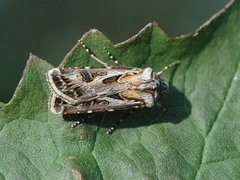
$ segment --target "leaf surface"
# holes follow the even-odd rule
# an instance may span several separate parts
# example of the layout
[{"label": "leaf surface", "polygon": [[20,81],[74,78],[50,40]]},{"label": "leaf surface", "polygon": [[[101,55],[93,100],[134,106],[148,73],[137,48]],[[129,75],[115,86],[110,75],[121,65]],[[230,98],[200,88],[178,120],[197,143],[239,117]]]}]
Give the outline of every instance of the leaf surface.
[{"label": "leaf surface", "polygon": [[[138,111],[126,118],[124,123],[109,137],[105,131],[117,120],[121,117],[122,112],[101,115],[94,115],[90,117],[87,123],[72,129],[70,120],[80,120],[82,117],[65,117],[53,114],[48,109],[48,97],[50,93],[45,76],[46,72],[53,67],[45,61],[33,55],[30,56],[21,80],[11,101],[7,104],[0,103],[0,179],[122,179],[240,179],[240,90],[240,12],[240,6],[239,1],[231,1],[222,11],[217,14],[192,35],[187,35],[176,38],[169,37],[154,23],[149,24],[135,36],[124,42],[114,45],[100,31],[92,30],[85,34],[82,39],[93,52],[100,58],[111,64],[111,60],[103,49],[104,46],[117,58],[122,65],[133,67],[151,67],[156,73],[175,60],[180,60],[182,65],[165,71],[162,77],[170,84],[170,92],[160,101],[168,110],[176,113],[177,117],[167,115],[157,107]],[[100,66],[93,61],[78,42],[64,59],[60,66],[64,67],[85,66]]]}]

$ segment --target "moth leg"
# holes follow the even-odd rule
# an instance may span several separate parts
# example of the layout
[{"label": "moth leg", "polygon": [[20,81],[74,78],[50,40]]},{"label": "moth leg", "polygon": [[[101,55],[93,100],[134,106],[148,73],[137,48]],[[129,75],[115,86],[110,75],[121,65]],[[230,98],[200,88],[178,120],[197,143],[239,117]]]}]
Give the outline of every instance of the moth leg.
[{"label": "moth leg", "polygon": [[71,127],[74,128],[81,124],[85,122],[85,120],[84,119],[80,119],[82,120],[75,122],[74,125],[73,123]]},{"label": "moth leg", "polygon": [[110,53],[106,47],[103,47],[103,48],[106,52],[111,60],[117,65],[119,64],[118,58],[117,60],[111,53]]},{"label": "moth leg", "polygon": [[114,123],[111,128],[108,129],[106,133],[109,135],[111,135],[119,126],[123,121],[122,117],[121,119]]},{"label": "moth leg", "polygon": [[84,42],[80,40],[80,44],[81,44],[84,49],[85,47],[85,51],[90,54],[90,58],[91,57],[99,63],[101,64],[106,68],[110,68],[107,63],[106,63],[101,60],[88,48]]},{"label": "moth leg", "polygon": [[117,121],[113,124],[111,128],[108,129],[106,133],[109,135],[111,135],[119,126],[124,120],[126,118],[132,114],[133,112],[133,111],[132,109],[129,113],[123,116]]}]

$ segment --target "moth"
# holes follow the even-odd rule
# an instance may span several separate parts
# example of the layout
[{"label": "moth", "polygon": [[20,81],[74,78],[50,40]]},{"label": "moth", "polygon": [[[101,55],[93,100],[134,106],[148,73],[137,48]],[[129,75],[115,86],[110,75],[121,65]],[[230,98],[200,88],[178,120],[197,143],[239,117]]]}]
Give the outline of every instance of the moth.
[{"label": "moth", "polygon": [[[47,80],[52,93],[49,102],[49,107],[52,113],[59,114],[85,114],[101,112],[109,112],[130,109],[135,109],[147,107],[153,107],[164,94],[168,91],[169,87],[167,83],[160,77],[163,71],[180,63],[178,61],[174,62],[165,67],[160,72],[154,72],[150,67],[142,68],[144,69],[138,68],[115,66],[110,66],[95,55],[85,44],[81,39],[80,43],[87,53],[89,53],[90,57],[100,63],[104,67],[95,67],[55,68],[48,71],[47,76]],[[105,50],[111,59],[118,65],[118,60],[105,48]]]}]

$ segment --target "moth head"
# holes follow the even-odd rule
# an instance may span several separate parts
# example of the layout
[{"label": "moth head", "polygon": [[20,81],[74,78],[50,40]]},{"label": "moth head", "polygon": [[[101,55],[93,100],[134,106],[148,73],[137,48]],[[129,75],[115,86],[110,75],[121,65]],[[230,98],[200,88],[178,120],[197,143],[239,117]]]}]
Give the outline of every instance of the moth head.
[{"label": "moth head", "polygon": [[158,95],[161,95],[167,93],[167,92],[169,89],[169,85],[160,77],[164,71],[168,70],[169,68],[174,67],[180,64],[180,61],[178,60],[176,61],[175,61],[166,66],[160,71],[156,73],[156,75],[158,83],[157,92],[158,90]]},{"label": "moth head", "polygon": [[167,93],[169,89],[169,85],[162,79],[161,80],[160,76],[157,76],[157,92],[158,96],[161,95],[166,94]]}]

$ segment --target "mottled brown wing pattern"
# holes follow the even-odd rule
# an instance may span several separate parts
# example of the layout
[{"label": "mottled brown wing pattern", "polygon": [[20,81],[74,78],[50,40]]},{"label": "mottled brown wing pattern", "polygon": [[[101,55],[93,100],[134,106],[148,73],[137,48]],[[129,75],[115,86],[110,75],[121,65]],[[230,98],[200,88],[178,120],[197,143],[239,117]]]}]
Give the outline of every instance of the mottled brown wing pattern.
[{"label": "mottled brown wing pattern", "polygon": [[[123,110],[137,108],[141,106],[141,102],[132,101],[128,101],[118,98],[117,100],[114,96],[110,97],[97,98],[91,101],[88,101],[81,103],[77,105],[73,105],[69,104],[63,100],[63,99],[52,94],[51,98],[49,102],[51,103],[50,106],[51,111],[57,114],[80,114],[87,113],[106,112],[111,112],[115,110]],[[117,96],[119,95],[114,95]]]},{"label": "mottled brown wing pattern", "polygon": [[[112,111],[117,108],[118,110],[127,109],[139,106],[140,102],[134,102],[134,100],[127,101],[126,99],[120,97],[120,93],[128,89],[129,84],[124,82],[118,82],[118,78],[128,75],[132,75],[137,74],[143,70],[138,69],[134,69],[126,68],[119,69],[113,68],[114,69],[98,68],[66,68],[60,69],[56,68],[49,71],[47,77],[50,86],[52,90],[52,96],[50,100],[51,107],[53,112],[58,113],[79,113],[107,111]],[[114,98],[114,96],[118,96],[120,98]]]},{"label": "mottled brown wing pattern", "polygon": [[64,99],[69,102],[80,98],[86,91],[90,89],[88,83],[94,80],[93,79],[95,74],[90,73],[88,70],[81,68],[74,69],[70,69],[66,68],[67,69],[60,69],[56,68],[51,70],[48,74],[48,79],[50,86],[52,89],[57,95],[58,96],[63,98]]}]

